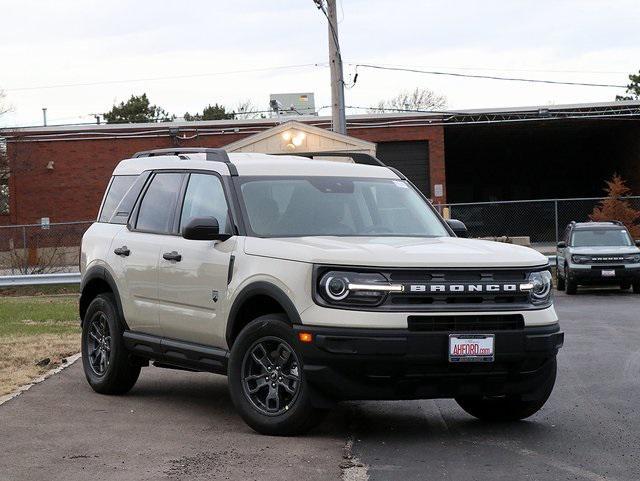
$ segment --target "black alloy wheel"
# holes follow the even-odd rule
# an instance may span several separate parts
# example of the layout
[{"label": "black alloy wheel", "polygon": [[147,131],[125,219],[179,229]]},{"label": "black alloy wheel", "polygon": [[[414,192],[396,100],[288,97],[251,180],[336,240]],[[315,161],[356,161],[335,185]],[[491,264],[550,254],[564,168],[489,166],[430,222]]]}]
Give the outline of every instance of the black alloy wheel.
[{"label": "black alloy wheel", "polygon": [[242,385],[245,396],[258,411],[269,416],[278,416],[289,410],[290,406],[295,402],[299,394],[301,382],[299,369],[300,363],[294,350],[285,340],[274,337],[265,337],[256,341],[245,354],[242,365]]},{"label": "black alloy wheel", "polygon": [[142,363],[137,362],[127,351],[123,338],[123,323],[117,308],[115,296],[111,293],[101,293],[94,298],[87,308],[82,325],[82,339],[81,344],[83,368],[88,382],[94,391],[103,394],[123,394],[129,391],[135,384],[140,373]]},{"label": "black alloy wheel", "polygon": [[229,391],[234,405],[245,422],[256,431],[263,434],[282,436],[299,434],[307,431],[321,422],[327,410],[333,403],[323,394],[310,385],[306,377],[300,342],[287,318],[282,314],[267,314],[250,321],[232,342],[228,368]]},{"label": "black alloy wheel", "polygon": [[88,333],[88,348],[89,364],[93,372],[98,376],[104,376],[109,366],[112,347],[112,339],[108,321],[103,312],[96,312],[89,322]]}]

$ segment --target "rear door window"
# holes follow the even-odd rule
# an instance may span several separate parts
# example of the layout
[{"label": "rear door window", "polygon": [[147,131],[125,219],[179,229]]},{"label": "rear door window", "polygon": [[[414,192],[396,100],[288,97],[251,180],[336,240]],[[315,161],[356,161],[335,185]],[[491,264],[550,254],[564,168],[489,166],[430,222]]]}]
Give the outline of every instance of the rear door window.
[{"label": "rear door window", "polygon": [[161,234],[171,234],[177,202],[180,192],[184,176],[184,174],[178,173],[157,173],[153,178],[141,201],[137,218],[135,229],[142,231]]}]

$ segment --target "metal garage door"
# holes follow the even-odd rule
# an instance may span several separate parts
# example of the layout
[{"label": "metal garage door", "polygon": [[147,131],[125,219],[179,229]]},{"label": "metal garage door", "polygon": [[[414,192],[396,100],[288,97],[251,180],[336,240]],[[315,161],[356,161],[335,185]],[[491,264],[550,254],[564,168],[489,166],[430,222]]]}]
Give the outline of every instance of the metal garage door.
[{"label": "metal garage door", "polygon": [[428,147],[428,141],[396,141],[392,142],[377,142],[377,157],[386,164],[399,170],[408,178],[426,195],[430,198],[430,187],[428,173],[429,168]]}]

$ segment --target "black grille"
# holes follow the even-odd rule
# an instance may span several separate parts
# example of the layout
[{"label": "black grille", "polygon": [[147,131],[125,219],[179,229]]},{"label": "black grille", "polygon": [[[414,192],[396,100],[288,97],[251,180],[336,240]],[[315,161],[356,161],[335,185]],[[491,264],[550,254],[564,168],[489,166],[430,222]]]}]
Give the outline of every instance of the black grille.
[{"label": "black grille", "polygon": [[441,331],[452,332],[457,332],[480,331],[487,332],[509,330],[519,330],[524,328],[524,320],[522,315],[518,314],[511,314],[507,315],[458,315],[444,316],[418,315],[408,316],[408,327],[410,331],[429,332],[437,332]]},{"label": "black grille", "polygon": [[[493,307],[497,309],[516,308],[524,307],[530,304],[528,294],[518,289],[509,291],[491,292],[485,290],[469,292],[468,288],[460,292],[452,292],[448,286],[455,285],[465,287],[471,283],[478,286],[511,284],[517,286],[527,282],[530,270],[520,269],[396,269],[383,272],[391,282],[403,284],[405,288],[404,292],[398,293],[391,293],[385,300],[383,304],[390,309],[451,309],[477,309],[479,304]],[[411,285],[423,285],[427,286],[427,292],[410,292]],[[447,286],[447,291],[442,292],[433,292],[428,289],[431,285]]]},{"label": "black grille", "polygon": [[388,271],[389,278],[393,282],[407,282],[422,281],[433,282],[437,281],[452,282],[479,282],[489,280],[500,282],[519,281],[525,282],[529,273],[523,270],[509,269],[502,270],[458,269],[428,270],[404,269]]}]

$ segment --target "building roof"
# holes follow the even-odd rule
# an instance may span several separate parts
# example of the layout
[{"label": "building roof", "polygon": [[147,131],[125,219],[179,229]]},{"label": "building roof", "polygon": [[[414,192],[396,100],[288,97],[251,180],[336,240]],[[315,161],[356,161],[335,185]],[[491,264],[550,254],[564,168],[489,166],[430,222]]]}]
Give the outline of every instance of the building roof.
[{"label": "building roof", "polygon": [[[370,127],[393,126],[452,125],[463,123],[492,123],[509,121],[610,118],[640,118],[640,101],[613,101],[609,102],[518,107],[506,107],[475,109],[462,109],[425,112],[416,111],[360,114],[347,116],[347,127],[352,129]],[[0,135],[10,139],[18,136],[36,140],[75,138],[80,135],[84,138],[99,138],[156,135],[160,132],[214,132],[218,134],[230,133],[249,134],[258,133],[287,121],[292,120],[323,128],[329,128],[331,124],[331,116],[303,116],[293,118],[243,119],[203,121],[124,124],[85,124],[50,126],[37,126],[0,129]]]}]

